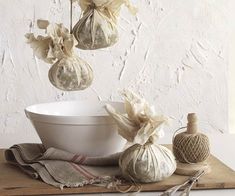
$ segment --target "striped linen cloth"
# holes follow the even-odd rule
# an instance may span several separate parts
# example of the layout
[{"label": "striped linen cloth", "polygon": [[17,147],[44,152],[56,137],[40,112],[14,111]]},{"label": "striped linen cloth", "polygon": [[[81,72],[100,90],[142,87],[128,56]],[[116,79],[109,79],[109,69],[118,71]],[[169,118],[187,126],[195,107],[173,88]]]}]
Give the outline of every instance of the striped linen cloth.
[{"label": "striped linen cloth", "polygon": [[109,186],[112,182],[118,183],[119,180],[116,177],[121,175],[118,164],[120,153],[115,154],[105,157],[87,157],[80,154],[75,154],[71,153],[58,149],[54,148],[50,148],[46,150],[42,144],[34,144],[27,143],[15,145],[5,151],[5,156],[6,160],[10,163],[18,166],[25,172],[36,179],[40,179],[46,183],[60,188],[67,187],[74,187],[83,186],[87,184],[95,184],[105,186]]}]

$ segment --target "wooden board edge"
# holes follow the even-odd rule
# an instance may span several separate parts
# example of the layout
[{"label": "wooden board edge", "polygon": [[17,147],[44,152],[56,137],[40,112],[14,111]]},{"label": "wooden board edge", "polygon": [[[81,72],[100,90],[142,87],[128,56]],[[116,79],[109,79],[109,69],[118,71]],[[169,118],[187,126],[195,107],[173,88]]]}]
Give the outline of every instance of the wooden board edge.
[{"label": "wooden board edge", "polygon": [[[114,188],[110,188],[110,189],[102,187],[97,186],[89,185],[89,189],[87,186],[75,188],[65,188],[62,190],[58,188],[51,188],[51,187],[34,190],[33,191],[31,187],[13,187],[9,189],[6,190],[0,189],[0,196],[4,195],[5,196],[16,196],[23,195],[27,196],[28,195],[32,196],[61,194],[65,195],[68,194],[77,194],[108,193],[120,193],[120,191],[119,191]],[[233,183],[229,183],[225,184],[223,183],[219,183],[211,185],[210,184],[204,185],[198,183],[193,186],[192,190],[203,190],[230,189],[235,189],[235,184]],[[169,188],[171,188],[172,187],[168,185],[160,187],[156,187],[155,189],[147,185],[143,185],[141,192],[161,192]],[[121,190],[125,190],[131,186],[123,185],[119,187]],[[138,190],[138,188],[134,188],[129,192],[134,192]]]}]

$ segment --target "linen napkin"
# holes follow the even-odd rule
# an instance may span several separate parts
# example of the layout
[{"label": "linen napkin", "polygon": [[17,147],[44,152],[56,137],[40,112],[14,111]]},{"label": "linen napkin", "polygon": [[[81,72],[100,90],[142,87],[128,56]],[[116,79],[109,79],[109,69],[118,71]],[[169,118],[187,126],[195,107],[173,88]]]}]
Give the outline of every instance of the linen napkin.
[{"label": "linen napkin", "polygon": [[5,151],[5,156],[6,160],[10,163],[18,166],[25,172],[36,179],[40,179],[46,183],[60,188],[67,187],[74,187],[83,186],[87,184],[95,184],[104,186],[108,186],[115,181],[116,184],[119,180],[116,177],[121,175],[118,165],[119,157],[121,153],[117,153],[109,156],[103,157],[89,157],[79,154],[75,154],[58,149],[54,148],[50,148],[46,150],[42,144],[36,144],[27,143],[15,145]]}]

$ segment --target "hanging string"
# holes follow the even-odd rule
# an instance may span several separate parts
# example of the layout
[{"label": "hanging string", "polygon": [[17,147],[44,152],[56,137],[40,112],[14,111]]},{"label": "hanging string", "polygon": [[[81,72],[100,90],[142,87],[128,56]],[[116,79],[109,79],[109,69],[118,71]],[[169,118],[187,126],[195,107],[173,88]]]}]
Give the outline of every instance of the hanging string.
[{"label": "hanging string", "polygon": [[72,34],[72,27],[73,23],[72,19],[73,11],[73,0],[70,0],[70,34]]}]

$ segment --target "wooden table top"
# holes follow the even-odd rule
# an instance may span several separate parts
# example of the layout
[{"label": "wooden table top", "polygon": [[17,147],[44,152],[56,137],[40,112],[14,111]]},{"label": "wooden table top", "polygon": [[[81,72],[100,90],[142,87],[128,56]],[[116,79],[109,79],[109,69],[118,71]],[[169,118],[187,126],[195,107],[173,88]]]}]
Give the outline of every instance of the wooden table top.
[{"label": "wooden table top", "polygon": [[[116,192],[116,189],[107,189],[107,188],[90,185],[82,187],[76,188],[65,188],[62,190],[46,184],[39,180],[33,179],[26,174],[21,171],[18,167],[9,164],[5,162],[4,155],[4,151],[2,148],[0,151],[0,195],[46,195],[55,194],[59,195],[62,194],[89,193],[99,193]],[[201,177],[197,184],[192,189],[222,189],[235,188],[235,172],[224,164],[219,160],[213,156],[211,156],[208,161],[211,166],[211,172]],[[176,175],[174,174],[169,178],[161,182],[156,183],[144,184],[142,186],[142,191],[160,191],[165,190],[171,187],[181,183],[185,181],[189,177]],[[125,189],[130,186],[127,184],[120,187],[121,189]]]}]

